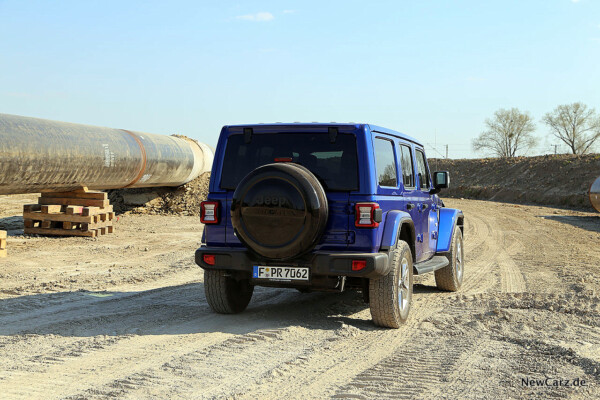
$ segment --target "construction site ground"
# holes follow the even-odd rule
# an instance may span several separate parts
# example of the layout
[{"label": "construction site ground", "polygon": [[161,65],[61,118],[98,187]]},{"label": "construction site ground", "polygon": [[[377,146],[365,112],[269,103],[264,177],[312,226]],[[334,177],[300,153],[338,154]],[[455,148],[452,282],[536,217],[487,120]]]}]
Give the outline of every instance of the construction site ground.
[{"label": "construction site ground", "polygon": [[[257,288],[247,311],[238,315],[218,315],[210,311],[204,295],[202,270],[193,263],[194,250],[200,245],[202,227],[197,216],[132,214],[120,215],[113,234],[96,238],[22,237],[22,204],[35,202],[35,195],[0,196],[0,229],[9,230],[8,257],[0,260],[0,398],[13,399],[203,398],[278,399],[346,398],[351,399],[415,399],[600,398],[600,217],[597,213],[473,200],[446,199],[447,205],[465,210],[466,275],[463,288],[459,293],[438,292],[432,274],[416,278],[413,307],[407,323],[396,331],[373,326],[368,308],[359,293],[302,293],[287,289]],[[523,379],[543,380],[549,387],[529,387]],[[555,380],[570,380],[571,386],[554,386]]]}]

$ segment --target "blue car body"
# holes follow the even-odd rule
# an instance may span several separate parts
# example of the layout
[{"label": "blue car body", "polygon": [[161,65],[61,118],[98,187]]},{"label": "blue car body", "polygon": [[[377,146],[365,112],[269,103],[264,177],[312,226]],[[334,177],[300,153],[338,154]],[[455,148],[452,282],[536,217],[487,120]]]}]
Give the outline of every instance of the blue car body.
[{"label": "blue car body", "polygon": [[[230,213],[231,209],[233,190],[221,188],[220,182],[224,163],[236,161],[224,159],[228,140],[231,135],[243,134],[245,128],[251,128],[254,135],[289,132],[299,133],[308,132],[325,132],[334,126],[339,133],[354,135],[356,139],[358,170],[358,187],[354,190],[344,192],[336,191],[326,192],[329,210],[329,215],[325,231],[320,240],[314,247],[311,253],[320,255],[353,254],[379,254],[386,251],[396,243],[401,234],[412,250],[415,274],[422,272],[418,267],[437,255],[447,253],[450,249],[454,229],[463,229],[463,213],[459,210],[446,208],[434,189],[431,172],[427,163],[423,144],[414,138],[399,132],[369,124],[316,124],[295,123],[291,124],[259,124],[226,126],[222,128],[215,154],[209,188],[208,200],[221,204],[220,223],[205,226],[203,245],[196,254],[196,262],[205,269],[213,267],[203,261],[202,254],[220,252],[224,255],[229,254],[228,263],[234,253],[244,252],[244,246],[234,232]],[[380,145],[391,147],[395,164],[395,184],[381,185],[378,179],[376,146]],[[377,203],[382,211],[382,220],[377,227],[369,228],[356,227],[354,222],[356,218],[354,204],[361,202]],[[409,148],[412,167],[412,179],[406,172],[402,162],[407,166]],[[426,173],[418,173],[419,165],[418,156],[425,163]],[[389,173],[390,182],[394,181],[393,173]],[[345,271],[346,275],[352,276],[352,271]],[[405,156],[401,159],[402,151]]]}]

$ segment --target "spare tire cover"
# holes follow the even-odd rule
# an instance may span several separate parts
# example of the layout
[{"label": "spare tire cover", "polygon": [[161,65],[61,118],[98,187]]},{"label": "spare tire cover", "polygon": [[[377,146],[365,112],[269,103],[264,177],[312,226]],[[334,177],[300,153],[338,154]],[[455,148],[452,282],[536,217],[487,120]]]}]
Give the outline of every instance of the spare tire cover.
[{"label": "spare tire cover", "polygon": [[328,204],[324,189],[316,177],[307,169],[301,165],[290,163],[276,163],[265,165],[257,168],[242,179],[234,192],[231,210],[232,226],[237,237],[246,247],[263,257],[275,260],[284,260],[299,256],[311,250],[319,241],[324,231],[328,216]]}]

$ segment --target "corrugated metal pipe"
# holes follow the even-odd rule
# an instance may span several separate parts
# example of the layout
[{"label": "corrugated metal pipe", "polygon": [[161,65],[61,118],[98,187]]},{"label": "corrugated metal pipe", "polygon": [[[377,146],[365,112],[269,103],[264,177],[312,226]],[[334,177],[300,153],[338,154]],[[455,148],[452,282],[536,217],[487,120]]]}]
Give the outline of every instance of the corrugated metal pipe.
[{"label": "corrugated metal pipe", "polygon": [[12,194],[75,190],[83,186],[96,190],[140,187],[177,186],[187,183],[206,171],[210,171],[213,159],[213,152],[207,145],[183,138],[61,122],[4,114],[0,114],[0,194]]}]

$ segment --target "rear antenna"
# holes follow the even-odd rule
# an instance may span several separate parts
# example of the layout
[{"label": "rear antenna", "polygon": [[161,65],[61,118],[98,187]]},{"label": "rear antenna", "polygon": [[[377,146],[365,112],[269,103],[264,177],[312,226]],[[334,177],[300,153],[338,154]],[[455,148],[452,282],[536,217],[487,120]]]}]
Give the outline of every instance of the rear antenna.
[{"label": "rear antenna", "polygon": [[244,140],[246,144],[250,143],[252,138],[253,130],[252,128],[245,128],[243,129],[244,135]]},{"label": "rear antenna", "polygon": [[335,143],[338,133],[338,128],[336,127],[329,127],[328,130],[329,135],[330,143]]}]

